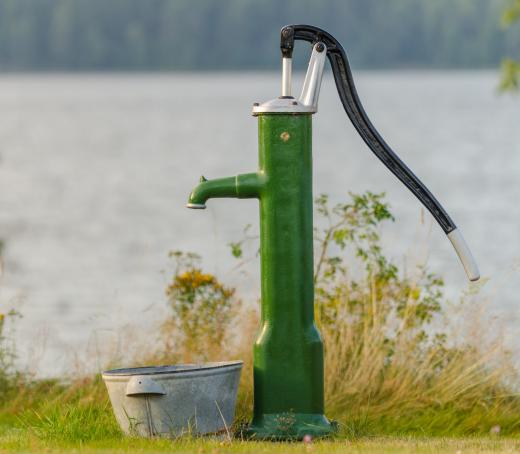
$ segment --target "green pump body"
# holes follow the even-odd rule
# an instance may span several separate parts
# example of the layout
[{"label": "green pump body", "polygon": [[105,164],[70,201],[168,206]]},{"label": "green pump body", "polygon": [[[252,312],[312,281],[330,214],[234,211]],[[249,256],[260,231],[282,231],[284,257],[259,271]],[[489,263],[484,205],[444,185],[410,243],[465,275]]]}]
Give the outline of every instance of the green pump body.
[{"label": "green pump body", "polygon": [[307,434],[315,436],[328,434],[332,427],[324,415],[323,342],[314,322],[312,157],[312,114],[260,114],[258,118],[259,134],[259,159],[260,171],[265,177],[265,183],[259,194],[260,208],[261,306],[261,329],[254,347],[254,417],[248,432],[259,437],[300,438]]},{"label": "green pump body", "polygon": [[246,432],[249,436],[262,439],[302,439],[305,435],[324,436],[333,432],[333,426],[324,415],[324,384],[323,343],[314,321],[313,234],[312,161],[312,113],[258,113],[259,139],[259,169],[257,173],[243,174],[235,177],[201,181],[190,197],[189,206],[202,208],[209,197],[259,198],[260,211],[261,309],[261,326],[254,347],[254,419]]},{"label": "green pump body", "polygon": [[[282,67],[282,96],[262,104],[255,104],[253,114],[258,117],[259,135],[259,171],[226,178],[207,180],[203,177],[190,195],[187,207],[204,209],[207,199],[219,197],[258,198],[260,207],[261,313],[261,326],[254,347],[254,416],[245,434],[258,439],[302,439],[306,434],[316,438],[334,433],[335,427],[324,415],[324,381],[323,344],[314,320],[312,154],[312,115],[316,110],[325,59],[330,61],[340,99],[350,120],[367,145],[391,172],[410,189],[436,219],[456,250],[470,280],[479,279],[478,268],[459,230],[444,209],[427,188],[399,158],[381,137],[368,118],[357,95],[345,52],[337,40],[325,31],[309,25],[293,25],[282,28],[281,35]],[[295,39],[312,42],[313,48],[301,95],[297,100],[291,96],[291,70],[292,52]]]}]

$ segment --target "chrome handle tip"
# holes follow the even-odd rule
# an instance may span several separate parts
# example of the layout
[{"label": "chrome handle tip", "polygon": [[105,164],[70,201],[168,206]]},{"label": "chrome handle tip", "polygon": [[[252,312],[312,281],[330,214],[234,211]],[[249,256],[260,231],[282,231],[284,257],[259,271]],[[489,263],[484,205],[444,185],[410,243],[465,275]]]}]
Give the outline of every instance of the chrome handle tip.
[{"label": "chrome handle tip", "polygon": [[472,282],[476,281],[480,279],[480,274],[477,263],[473,257],[471,252],[462,235],[458,228],[447,234],[448,238],[452,244],[464,268],[468,278]]}]

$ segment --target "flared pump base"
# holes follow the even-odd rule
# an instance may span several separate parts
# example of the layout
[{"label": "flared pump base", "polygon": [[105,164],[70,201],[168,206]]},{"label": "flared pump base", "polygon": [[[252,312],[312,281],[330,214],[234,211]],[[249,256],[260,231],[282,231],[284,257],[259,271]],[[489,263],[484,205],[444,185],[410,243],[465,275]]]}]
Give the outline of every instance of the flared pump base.
[{"label": "flared pump base", "polygon": [[266,414],[254,418],[251,424],[243,431],[243,435],[249,439],[278,441],[287,440],[302,440],[305,436],[309,436],[313,438],[321,438],[333,435],[337,430],[337,424],[328,420],[324,415],[320,414],[286,413],[278,413],[276,414]]}]

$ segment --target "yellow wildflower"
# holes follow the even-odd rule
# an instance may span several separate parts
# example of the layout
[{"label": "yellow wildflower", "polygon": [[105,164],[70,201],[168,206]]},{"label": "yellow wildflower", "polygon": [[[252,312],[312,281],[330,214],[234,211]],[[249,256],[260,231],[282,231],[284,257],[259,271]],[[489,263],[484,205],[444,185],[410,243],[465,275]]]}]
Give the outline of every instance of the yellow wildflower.
[{"label": "yellow wildflower", "polygon": [[419,300],[419,299],[421,295],[421,288],[417,287],[411,291],[411,295],[412,299],[416,301]]}]

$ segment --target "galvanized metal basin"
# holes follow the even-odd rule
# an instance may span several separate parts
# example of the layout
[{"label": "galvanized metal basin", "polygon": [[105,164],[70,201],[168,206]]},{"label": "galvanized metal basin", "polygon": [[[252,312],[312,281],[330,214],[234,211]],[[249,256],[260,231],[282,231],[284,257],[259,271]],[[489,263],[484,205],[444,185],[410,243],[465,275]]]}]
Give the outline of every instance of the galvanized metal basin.
[{"label": "galvanized metal basin", "polygon": [[213,434],[226,431],[233,423],[238,387],[243,361],[208,363],[200,365],[189,364],[165,366],[116,369],[103,372],[102,376],[107,388],[115,416],[125,434],[145,437],[162,436],[177,436],[190,433],[196,435]]}]

